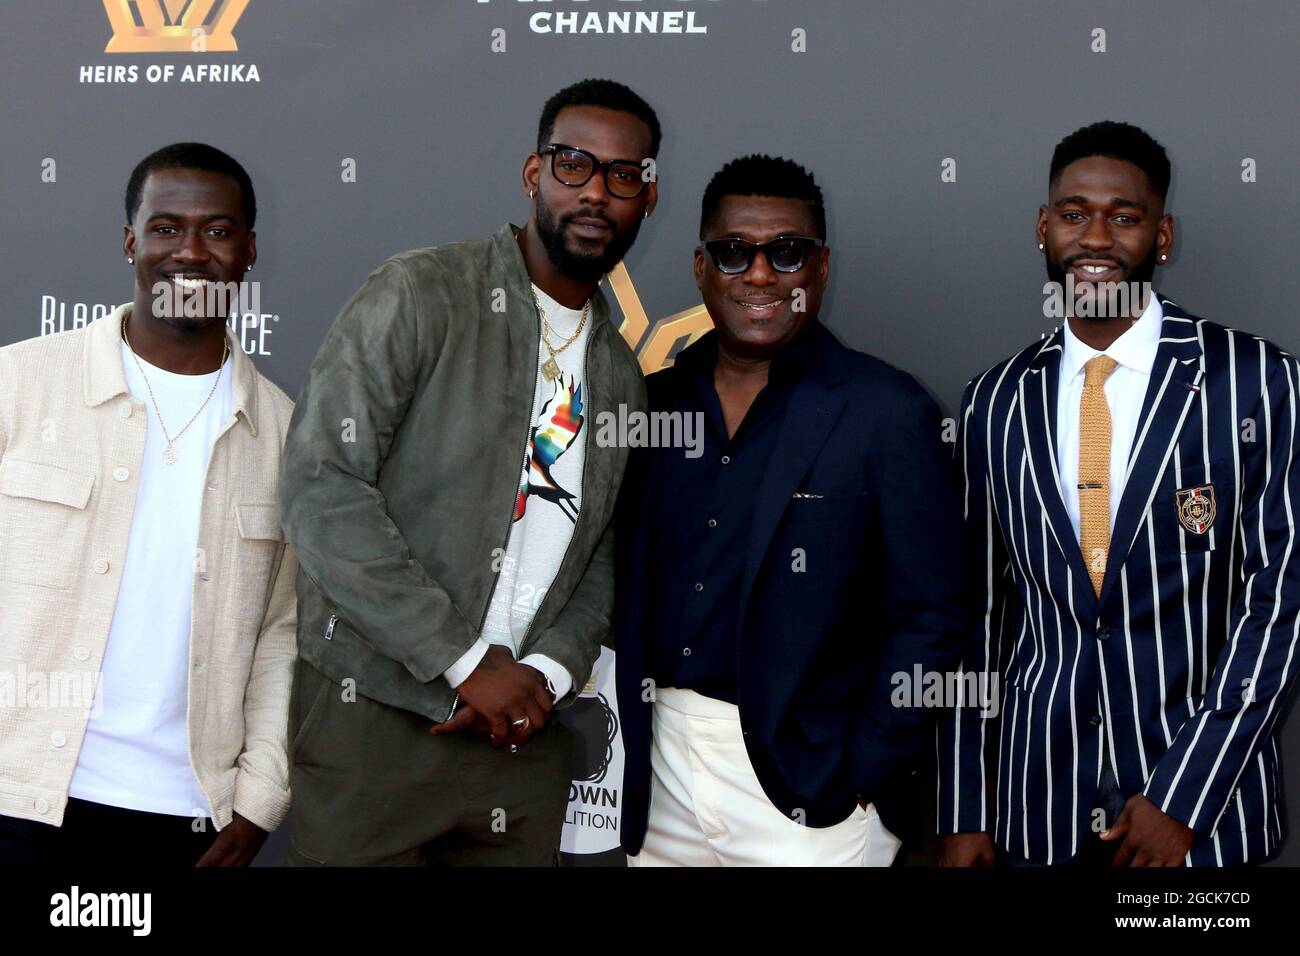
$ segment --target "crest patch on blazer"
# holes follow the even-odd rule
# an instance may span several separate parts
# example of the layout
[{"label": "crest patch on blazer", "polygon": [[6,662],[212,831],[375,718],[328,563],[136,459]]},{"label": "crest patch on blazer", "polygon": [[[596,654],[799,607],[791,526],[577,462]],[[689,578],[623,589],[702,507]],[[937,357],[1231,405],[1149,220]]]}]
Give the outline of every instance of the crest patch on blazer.
[{"label": "crest patch on blazer", "polygon": [[1179,520],[1182,526],[1187,532],[1195,534],[1205,534],[1213,524],[1216,513],[1216,502],[1213,484],[1177,490],[1175,494]]}]

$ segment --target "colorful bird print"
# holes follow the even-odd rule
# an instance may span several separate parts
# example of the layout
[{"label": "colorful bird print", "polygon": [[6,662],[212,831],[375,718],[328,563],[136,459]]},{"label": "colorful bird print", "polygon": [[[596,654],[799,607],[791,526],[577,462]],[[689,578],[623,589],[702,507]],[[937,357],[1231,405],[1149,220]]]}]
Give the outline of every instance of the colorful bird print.
[{"label": "colorful bird print", "polygon": [[517,497],[513,521],[517,521],[524,515],[529,495],[553,502],[575,525],[578,510],[574,502],[576,496],[559,486],[551,476],[551,469],[578,435],[583,423],[583,404],[581,383],[575,387],[573,377],[569,376],[567,385],[561,375],[554,383],[555,393],[543,408],[534,427],[529,443],[524,472]]}]

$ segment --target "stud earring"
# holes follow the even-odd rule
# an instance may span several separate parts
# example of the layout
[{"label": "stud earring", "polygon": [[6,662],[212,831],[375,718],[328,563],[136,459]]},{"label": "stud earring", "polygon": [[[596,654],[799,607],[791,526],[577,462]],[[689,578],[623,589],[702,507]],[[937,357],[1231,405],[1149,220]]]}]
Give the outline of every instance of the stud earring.
[{"label": "stud earring", "polygon": [[529,196],[531,200],[532,199],[534,198],[536,194],[536,190],[532,188],[529,192]]},{"label": "stud earring", "polygon": [[130,264],[134,265],[134,258],[128,256],[126,261]]},{"label": "stud earring", "polygon": [[1161,254],[1160,257],[1160,261],[1165,262],[1163,261],[1167,261],[1168,257],[1166,254]]},{"label": "stud earring", "polygon": [[246,266],[246,272],[251,272],[253,267],[250,263],[249,265]]},{"label": "stud earring", "polygon": [[1038,250],[1040,251],[1044,251],[1045,249],[1045,244],[1040,242],[1039,244],[1038,242]]}]

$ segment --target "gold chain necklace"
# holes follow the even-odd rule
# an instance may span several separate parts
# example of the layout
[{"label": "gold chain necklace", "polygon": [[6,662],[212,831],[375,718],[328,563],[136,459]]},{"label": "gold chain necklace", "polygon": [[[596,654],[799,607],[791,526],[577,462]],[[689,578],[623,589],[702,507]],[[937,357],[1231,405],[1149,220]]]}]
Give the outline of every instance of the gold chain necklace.
[{"label": "gold chain necklace", "polygon": [[591,304],[590,297],[584,305],[580,322],[574,333],[558,348],[552,346],[549,337],[552,330],[544,310],[541,305],[534,288],[530,285],[530,290],[535,306],[542,321],[542,340],[550,356],[541,366],[541,372],[547,381],[551,382],[561,374],[561,370],[554,358],[569,347],[581,334],[589,315]]},{"label": "gold chain necklace", "polygon": [[127,337],[127,318],[124,314],[121,331],[123,340],[131,354],[141,377],[144,381],[160,427],[167,442],[163,455],[164,464],[175,465],[178,459],[175,443],[197,419],[211,400],[218,386],[223,368],[229,353],[229,339],[224,339],[222,358],[212,388],[202,404],[194,415],[174,437],[169,435],[151,386],[142,366]]}]

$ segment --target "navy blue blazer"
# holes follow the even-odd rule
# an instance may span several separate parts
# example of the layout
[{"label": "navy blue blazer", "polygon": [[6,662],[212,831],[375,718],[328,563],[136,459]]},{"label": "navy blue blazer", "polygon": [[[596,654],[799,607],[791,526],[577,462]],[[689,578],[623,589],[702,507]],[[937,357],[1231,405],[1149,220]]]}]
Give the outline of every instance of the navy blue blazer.
[{"label": "navy blue blazer", "polygon": [[[876,803],[885,825],[901,830],[899,793],[919,752],[931,747],[933,723],[922,707],[894,707],[895,675],[955,669],[964,642],[959,575],[959,490],[938,406],[913,378],[877,359],[845,348],[817,322],[808,331],[818,346],[809,351],[810,369],[794,387],[773,456],[758,487],[744,562],[736,657],[738,710],[749,757],[766,794],[780,811],[813,827],[831,826],[850,816],[859,794]],[[620,498],[616,536],[618,554],[615,614],[616,682],[625,753],[621,842],[626,853],[638,853],[646,830],[650,787],[652,685],[645,626],[648,603],[659,598],[647,593],[647,492],[654,486],[656,462],[683,449],[633,449]],[[670,368],[646,379],[651,411],[695,411],[684,376]]]},{"label": "navy blue blazer", "polygon": [[1296,405],[1300,371],[1294,358],[1264,340],[1193,317],[1161,296],[1165,318],[1116,516],[1100,598],[1094,592],[1059,489],[1055,447],[1061,329],[972,380],[964,395],[957,455],[965,476],[964,510],[969,571],[982,617],[968,648],[966,668],[1000,678],[1004,692],[997,715],[957,709],[940,722],[938,816],[940,832],[990,831],[1003,849],[1041,863],[1061,862],[1076,853],[1093,817],[1104,746],[1125,797],[1140,793],[1198,833],[1187,864],[1221,866],[1265,857],[1282,836],[1276,724],[1296,672],[1297,633],[1300,626],[1300,560],[1295,521],[1300,502]]}]

